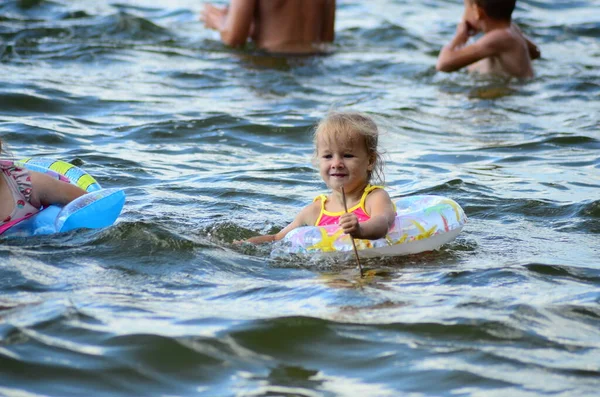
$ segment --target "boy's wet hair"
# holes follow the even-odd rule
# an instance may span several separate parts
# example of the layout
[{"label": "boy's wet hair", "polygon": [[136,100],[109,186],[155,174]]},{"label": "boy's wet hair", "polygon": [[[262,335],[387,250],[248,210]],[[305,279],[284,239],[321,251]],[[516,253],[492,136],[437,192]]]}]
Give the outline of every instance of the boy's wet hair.
[{"label": "boy's wet hair", "polygon": [[490,18],[497,20],[506,20],[510,21],[513,12],[516,4],[516,0],[470,0],[470,1],[483,9]]},{"label": "boy's wet hair", "polygon": [[368,116],[364,114],[356,112],[332,112],[319,122],[315,129],[313,138],[315,150],[314,155],[315,161],[318,157],[318,137],[325,132],[337,138],[346,138],[353,133],[358,133],[364,141],[368,156],[373,162],[373,170],[368,172],[368,182],[376,184],[385,184],[383,169],[384,164],[381,152],[378,149],[379,131],[375,122]]}]

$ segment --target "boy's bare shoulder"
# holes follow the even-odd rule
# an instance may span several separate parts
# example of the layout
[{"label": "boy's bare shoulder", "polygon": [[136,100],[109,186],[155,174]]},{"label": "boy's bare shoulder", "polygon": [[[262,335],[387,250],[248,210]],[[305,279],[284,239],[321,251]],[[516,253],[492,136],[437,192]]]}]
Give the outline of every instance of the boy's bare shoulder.
[{"label": "boy's bare shoulder", "polygon": [[492,49],[496,52],[500,52],[509,50],[520,44],[522,40],[519,36],[509,29],[498,29],[487,33],[476,42],[478,45],[487,47]]}]

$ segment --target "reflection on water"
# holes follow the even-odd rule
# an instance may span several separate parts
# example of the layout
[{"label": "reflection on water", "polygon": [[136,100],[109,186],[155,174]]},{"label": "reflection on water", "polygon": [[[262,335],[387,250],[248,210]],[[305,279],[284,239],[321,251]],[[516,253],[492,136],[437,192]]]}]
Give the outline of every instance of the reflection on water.
[{"label": "reflection on water", "polygon": [[[125,187],[129,196],[125,211],[115,227],[21,240],[0,240],[0,395],[80,396],[84,390],[100,396],[207,395],[321,395],[469,394],[596,395],[598,388],[599,305],[600,159],[600,122],[598,117],[600,49],[595,2],[519,1],[515,19],[542,49],[542,59],[534,63],[536,77],[530,81],[507,81],[461,73],[436,74],[434,66],[439,48],[450,38],[462,13],[462,3],[436,0],[426,3],[339,1],[334,51],[326,56],[289,58],[227,49],[196,20],[202,4],[189,0],[165,2],[130,0],[123,2],[4,1],[0,8],[0,134],[14,157],[40,155],[72,161],[96,177],[103,187]],[[459,202],[471,220],[457,240],[433,253],[365,261],[366,278],[360,279],[352,257],[334,261],[317,258],[270,258],[270,246],[235,245],[232,241],[281,229],[325,187],[312,164],[311,128],[330,108],[368,111],[383,125],[388,190],[394,198],[411,194],[442,194]]]}]

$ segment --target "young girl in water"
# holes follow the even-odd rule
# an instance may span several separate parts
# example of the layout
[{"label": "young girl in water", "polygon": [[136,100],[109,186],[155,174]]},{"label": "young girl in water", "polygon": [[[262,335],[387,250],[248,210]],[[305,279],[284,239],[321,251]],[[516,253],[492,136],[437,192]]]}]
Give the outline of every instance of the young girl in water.
[{"label": "young girl in water", "polygon": [[[321,177],[331,191],[328,195],[320,195],[300,212],[292,222],[277,234],[252,237],[246,241],[253,243],[260,243],[276,241],[282,239],[292,230],[301,226],[320,226],[339,224],[345,233],[359,239],[378,239],[384,237],[394,222],[396,214],[394,205],[386,191],[380,186],[370,185],[372,181],[383,183],[383,166],[381,156],[378,150],[378,128],[372,119],[364,114],[341,112],[331,114],[319,123],[314,133],[315,157]],[[348,214],[345,211],[342,188],[344,189]]]},{"label": "young girl in water", "polygon": [[[46,174],[26,170],[15,165],[13,161],[0,159],[0,234],[9,223],[15,223],[38,212],[42,208],[53,204],[64,205],[83,195],[85,191],[78,187],[69,183],[57,180]],[[2,143],[0,139],[0,157],[2,153]]]}]

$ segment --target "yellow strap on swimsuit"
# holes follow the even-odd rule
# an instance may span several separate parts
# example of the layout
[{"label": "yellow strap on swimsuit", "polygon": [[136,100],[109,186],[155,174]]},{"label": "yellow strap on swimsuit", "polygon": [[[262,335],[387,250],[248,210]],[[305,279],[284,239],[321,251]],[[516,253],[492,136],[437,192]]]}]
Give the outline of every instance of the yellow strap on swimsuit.
[{"label": "yellow strap on swimsuit", "polygon": [[[356,211],[360,207],[367,216],[368,214],[365,208],[365,204],[366,198],[371,191],[378,189],[383,189],[383,186],[367,185],[364,190],[363,194],[359,203],[352,207],[348,209],[349,213]],[[334,212],[330,212],[325,209],[325,203],[327,199],[327,195],[322,194],[318,196],[312,201],[321,200],[321,207],[319,215],[315,223],[315,226],[319,224],[323,216],[323,215],[334,216],[340,216],[346,211]]]}]

